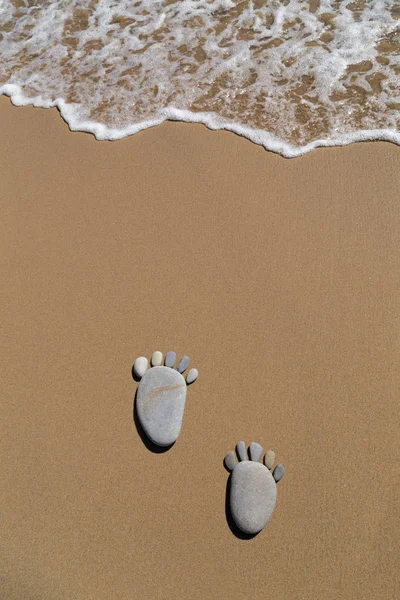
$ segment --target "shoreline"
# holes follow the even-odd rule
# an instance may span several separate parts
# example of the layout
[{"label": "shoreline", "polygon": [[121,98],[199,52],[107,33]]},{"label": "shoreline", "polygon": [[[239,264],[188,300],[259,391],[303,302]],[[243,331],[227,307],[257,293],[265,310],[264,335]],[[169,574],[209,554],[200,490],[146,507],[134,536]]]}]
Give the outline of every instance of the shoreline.
[{"label": "shoreline", "polygon": [[371,141],[390,142],[400,147],[400,132],[386,129],[368,130],[361,130],[347,134],[343,134],[337,139],[318,139],[298,147],[288,143],[267,131],[259,130],[231,121],[210,113],[194,112],[172,108],[163,110],[161,115],[150,120],[131,125],[121,129],[110,128],[101,123],[90,121],[81,122],[75,117],[73,107],[69,105],[62,99],[51,102],[43,102],[30,98],[25,98],[20,91],[20,87],[13,84],[6,84],[0,87],[0,94],[8,98],[15,107],[24,107],[29,106],[45,109],[56,108],[61,118],[67,125],[71,132],[90,133],[99,141],[118,141],[167,122],[176,122],[196,124],[202,124],[212,131],[229,131],[263,148],[267,151],[275,153],[285,158],[297,158],[305,155],[318,148],[343,147],[355,143]]}]

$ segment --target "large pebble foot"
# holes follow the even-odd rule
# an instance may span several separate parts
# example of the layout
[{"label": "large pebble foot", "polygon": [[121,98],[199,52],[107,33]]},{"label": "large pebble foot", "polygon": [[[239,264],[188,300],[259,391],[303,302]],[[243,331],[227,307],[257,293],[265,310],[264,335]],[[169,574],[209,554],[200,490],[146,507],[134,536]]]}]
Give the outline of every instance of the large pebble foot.
[{"label": "large pebble foot", "polygon": [[191,369],[188,373],[185,381],[183,374],[189,363],[189,357],[185,356],[179,361],[178,365],[174,368],[176,357],[174,352],[167,352],[164,366],[162,366],[162,353],[158,351],[152,354],[150,362],[152,366],[148,370],[148,360],[144,356],[136,359],[133,368],[133,373],[140,381],[137,392],[136,401],[137,414],[141,425],[145,433],[154,444],[161,446],[171,446],[177,439],[181,429],[186,399],[187,386],[197,379],[198,373],[197,369]]},{"label": "large pebble foot", "polygon": [[230,452],[226,455],[224,460],[226,468],[232,472],[231,477],[230,496],[229,500],[231,514],[238,528],[243,532],[250,535],[254,535],[258,533],[264,528],[271,516],[276,502],[276,483],[283,477],[284,469],[282,465],[278,465],[271,475],[271,470],[273,466],[275,455],[271,450],[267,452],[264,459],[265,466],[258,461],[262,454],[262,447],[253,441],[249,448],[250,460],[247,461],[244,442],[239,442],[236,448],[240,463],[236,463],[235,452]]}]

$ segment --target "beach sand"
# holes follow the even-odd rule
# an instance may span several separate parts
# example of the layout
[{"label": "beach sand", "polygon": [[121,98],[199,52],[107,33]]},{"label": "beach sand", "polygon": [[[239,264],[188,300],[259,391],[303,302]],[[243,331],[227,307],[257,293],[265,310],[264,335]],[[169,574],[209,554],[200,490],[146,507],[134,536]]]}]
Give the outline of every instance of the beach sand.
[{"label": "beach sand", "polygon": [[[388,600],[400,597],[400,510],[400,302],[400,150],[390,143],[369,143],[315,151],[299,159],[286,160],[228,132],[212,132],[200,125],[167,123],[118,142],[98,142],[90,135],[70,132],[56,111],[15,107],[1,97],[1,174],[2,384],[0,454],[0,598],[6,600],[245,600]],[[130,375],[134,358],[157,350],[188,354],[201,376],[189,390],[181,436],[169,452],[154,454],[144,444],[131,417],[136,384]],[[226,472],[221,461],[240,439],[274,449],[287,474],[279,484],[276,509],[266,529],[252,540],[241,539],[230,530],[225,511]]]}]

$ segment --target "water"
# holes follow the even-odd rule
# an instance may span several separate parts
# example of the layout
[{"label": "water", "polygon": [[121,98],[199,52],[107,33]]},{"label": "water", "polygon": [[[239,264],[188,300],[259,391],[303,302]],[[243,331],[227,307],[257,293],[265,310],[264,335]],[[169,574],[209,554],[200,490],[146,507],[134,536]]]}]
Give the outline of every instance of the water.
[{"label": "water", "polygon": [[286,156],[298,156],[320,145],[340,145],[363,139],[381,139],[400,143],[400,4],[391,1],[343,0],[163,0],[118,0],[66,1],[0,0],[0,93],[9,95],[15,105],[57,106],[72,130],[92,132],[98,139],[118,139],[168,119],[201,122],[214,129],[229,129]]}]

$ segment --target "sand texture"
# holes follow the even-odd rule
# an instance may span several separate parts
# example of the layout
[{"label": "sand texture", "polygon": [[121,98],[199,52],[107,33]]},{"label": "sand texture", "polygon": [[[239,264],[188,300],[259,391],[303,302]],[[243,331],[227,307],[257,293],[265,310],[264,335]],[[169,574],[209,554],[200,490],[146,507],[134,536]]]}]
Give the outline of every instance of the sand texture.
[{"label": "sand texture", "polygon": [[[1,256],[2,310],[0,448],[0,598],[6,600],[391,600],[400,597],[400,405],[400,151],[394,144],[377,143],[318,150],[299,159],[286,160],[228,132],[211,132],[201,125],[168,123],[115,143],[97,142],[89,134],[71,133],[55,111],[14,107],[1,97]],[[171,450],[154,452],[144,444],[133,420],[133,400],[137,386],[130,373],[134,359],[158,350],[187,354],[201,375],[188,392],[181,436]],[[226,518],[225,495],[228,476],[222,458],[241,439],[273,449],[287,472],[278,486],[277,504],[266,529],[253,539],[242,539],[232,531]]]}]

